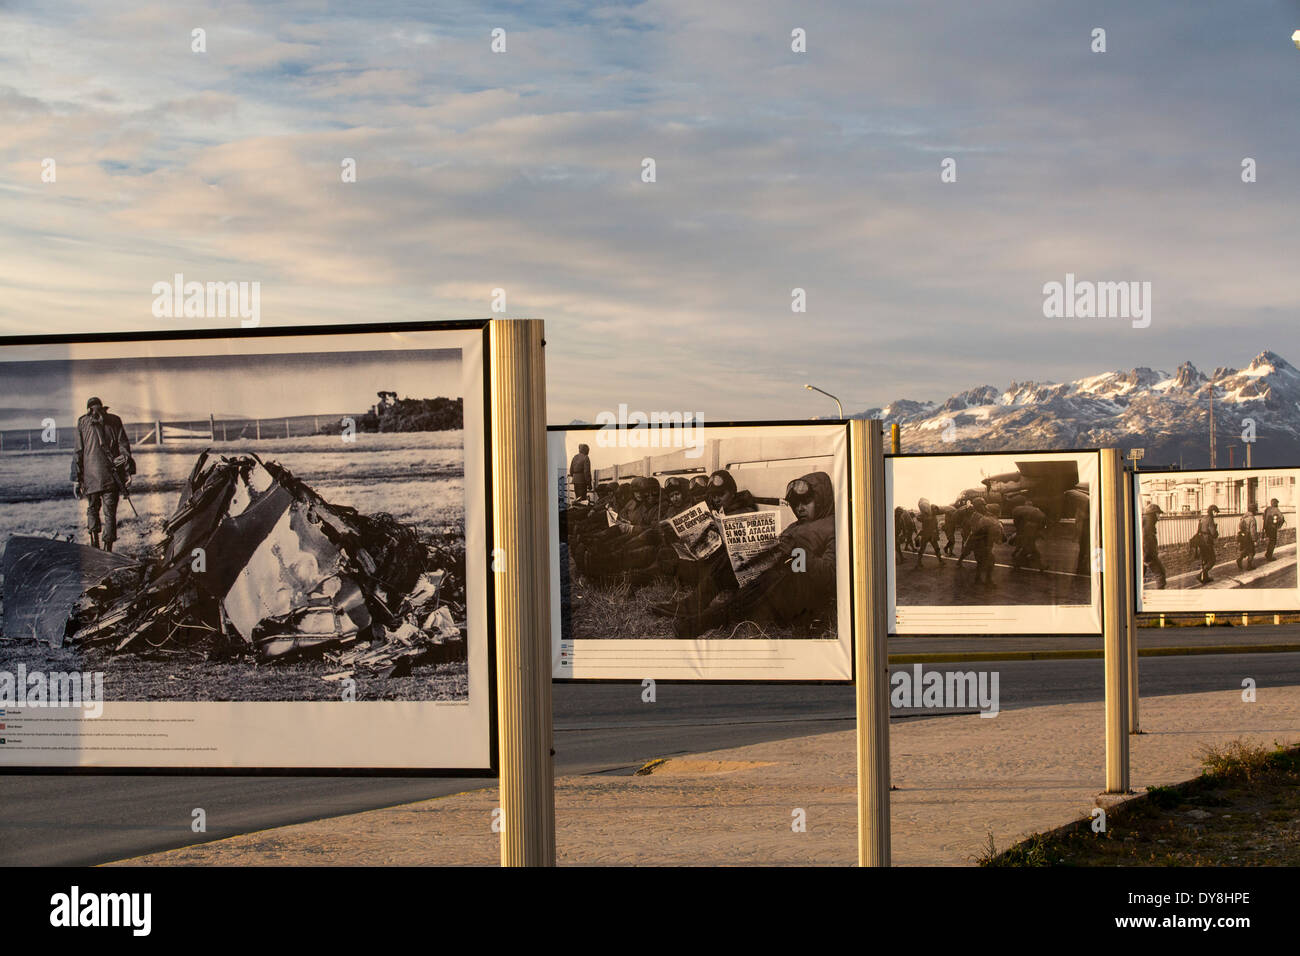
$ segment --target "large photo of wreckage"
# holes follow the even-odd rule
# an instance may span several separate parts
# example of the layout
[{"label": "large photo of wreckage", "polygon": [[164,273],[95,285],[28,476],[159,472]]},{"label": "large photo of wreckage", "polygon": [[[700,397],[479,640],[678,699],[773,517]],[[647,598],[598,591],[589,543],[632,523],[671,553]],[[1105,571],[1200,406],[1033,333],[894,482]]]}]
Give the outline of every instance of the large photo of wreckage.
[{"label": "large photo of wreckage", "polygon": [[892,545],[888,567],[891,633],[1100,633],[1100,567],[1093,554],[1099,538],[1099,510],[1094,503],[1099,461],[1097,452],[888,456],[886,463],[887,518]]},{"label": "large photo of wreckage", "polygon": [[467,619],[465,424],[460,350],[248,352],[241,354],[153,354],[124,359],[67,358],[6,362],[0,368],[0,562],[3,568],[0,670],[102,672],[109,701],[467,701],[470,689]]},{"label": "large photo of wreckage", "polygon": [[781,423],[769,425],[626,429],[569,429],[551,431],[550,465],[553,494],[553,670],[556,677],[768,679],[833,679],[848,676],[850,639],[847,428],[843,424]]}]

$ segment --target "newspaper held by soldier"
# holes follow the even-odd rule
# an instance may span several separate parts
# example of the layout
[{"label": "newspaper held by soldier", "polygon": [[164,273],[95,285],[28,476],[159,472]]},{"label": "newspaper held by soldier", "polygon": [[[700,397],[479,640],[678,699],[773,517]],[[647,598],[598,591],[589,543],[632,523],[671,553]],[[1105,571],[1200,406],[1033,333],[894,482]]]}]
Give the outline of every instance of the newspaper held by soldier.
[{"label": "newspaper held by soldier", "polygon": [[712,513],[705,502],[699,502],[662,522],[676,540],[672,540],[672,545],[678,556],[685,560],[697,560],[706,558],[715,553],[722,543],[721,539],[714,525]]},{"label": "newspaper held by soldier", "polygon": [[776,511],[760,511],[733,515],[714,515],[739,586],[743,588],[777,563],[779,555],[775,547],[781,532],[780,512]]},{"label": "newspaper held by soldier", "polygon": [[621,517],[613,508],[607,508],[607,527],[618,527],[621,533],[628,534],[632,532],[633,528],[633,524],[628,520]]}]

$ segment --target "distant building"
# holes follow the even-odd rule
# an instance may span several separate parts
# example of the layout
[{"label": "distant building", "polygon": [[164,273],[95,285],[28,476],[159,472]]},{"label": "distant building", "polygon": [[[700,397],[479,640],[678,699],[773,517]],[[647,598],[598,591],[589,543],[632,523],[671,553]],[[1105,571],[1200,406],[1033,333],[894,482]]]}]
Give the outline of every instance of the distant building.
[{"label": "distant building", "polygon": [[1296,502],[1296,481],[1293,475],[1264,475],[1236,476],[1227,475],[1208,479],[1198,479],[1186,477],[1152,477],[1147,475],[1142,478],[1142,486],[1147,500],[1157,503],[1166,514],[1193,513],[1203,512],[1213,504],[1226,513],[1242,513],[1248,510],[1251,504],[1256,504],[1262,512],[1272,498],[1278,498],[1281,508],[1294,510]]}]

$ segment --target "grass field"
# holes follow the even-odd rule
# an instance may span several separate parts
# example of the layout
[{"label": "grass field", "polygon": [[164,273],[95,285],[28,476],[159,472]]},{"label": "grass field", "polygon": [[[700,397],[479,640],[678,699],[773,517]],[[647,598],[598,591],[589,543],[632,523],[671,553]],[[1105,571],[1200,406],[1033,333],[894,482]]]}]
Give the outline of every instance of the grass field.
[{"label": "grass field", "polygon": [[[331,503],[367,513],[385,512],[416,529],[421,541],[437,548],[439,565],[452,572],[442,591],[457,620],[464,621],[465,494],[462,431],[422,433],[358,434],[354,444],[329,436],[221,443],[212,447],[213,456],[252,453],[282,465]],[[306,700],[338,697],[339,685],[319,679],[337,668],[318,661],[260,664],[250,658],[217,663],[190,651],[177,654],[111,655],[4,641],[0,615],[0,667],[10,668],[20,660],[34,667],[105,671],[105,694],[116,700]],[[15,534],[88,542],[84,503],[73,498],[68,473],[71,456],[66,451],[0,454],[0,542]],[[164,523],[176,509],[182,489],[205,443],[136,448],[137,475],[131,488],[138,519],[124,503],[118,508],[119,536],[115,551],[142,558],[164,541]],[[358,678],[357,699],[462,700],[467,693],[467,670],[464,661],[417,669],[411,676],[383,681]]]}]

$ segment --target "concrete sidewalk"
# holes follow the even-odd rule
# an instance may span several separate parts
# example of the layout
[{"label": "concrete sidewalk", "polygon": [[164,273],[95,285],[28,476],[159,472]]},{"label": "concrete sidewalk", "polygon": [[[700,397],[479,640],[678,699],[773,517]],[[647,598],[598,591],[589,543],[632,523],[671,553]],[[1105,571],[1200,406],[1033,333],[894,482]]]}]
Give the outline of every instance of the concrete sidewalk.
[{"label": "concrete sidewalk", "polygon": [[[558,861],[570,865],[851,865],[856,863],[855,734],[842,731],[666,760],[648,775],[558,777],[556,783]],[[992,834],[999,850],[1025,836],[1087,816],[1104,785],[1104,714],[1102,704],[1092,702],[1004,711],[994,718],[964,715],[894,721],[891,727],[893,852],[895,865],[970,865]],[[433,800],[269,830],[125,861],[125,865],[494,865],[499,861],[499,837],[490,829],[495,787]],[[1240,737],[1267,745],[1300,742],[1300,687],[1260,689],[1257,703],[1243,703],[1240,690],[1152,698],[1142,701],[1143,734],[1132,738],[1132,787],[1179,782],[1199,773],[1201,747]],[[805,813],[806,833],[792,829],[797,809]]]}]

